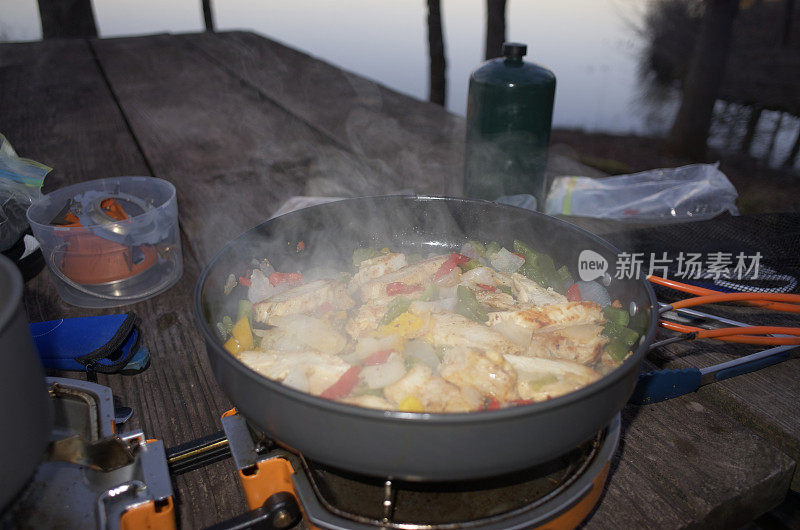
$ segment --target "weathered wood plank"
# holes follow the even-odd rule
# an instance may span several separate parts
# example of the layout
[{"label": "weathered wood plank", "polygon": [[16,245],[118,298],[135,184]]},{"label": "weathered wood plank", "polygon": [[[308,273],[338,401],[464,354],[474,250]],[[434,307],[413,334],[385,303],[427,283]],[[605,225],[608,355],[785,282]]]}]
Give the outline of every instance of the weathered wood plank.
[{"label": "weathered wood plank", "polygon": [[405,182],[418,193],[458,194],[463,173],[463,144],[465,131],[463,119],[447,112],[442,107],[397,93],[373,81],[343,70],[275,42],[248,32],[228,32],[213,40],[197,35],[179,36],[201,51],[221,68],[233,72],[267,97],[358,155],[371,166],[385,168]]},{"label": "weathered wood plank", "polygon": [[[147,166],[133,139],[86,42],[81,40],[56,41],[0,46],[0,77],[4,89],[0,91],[4,130],[20,154],[52,165],[55,169],[46,180],[46,189],[53,190],[68,184],[93,178],[129,174],[150,174]],[[197,333],[191,309],[193,289],[199,272],[198,263],[191,253],[184,252],[184,274],[177,284],[164,294],[133,306],[104,310],[82,309],[67,305],[59,299],[49,274],[46,270],[26,284],[25,305],[31,321],[132,311],[141,318],[142,340],[152,354],[151,368],[136,376],[100,376],[100,383],[110,386],[123,403],[136,411],[124,429],[142,429],[149,436],[161,438],[169,447],[220,430],[219,415],[231,406],[213,381],[202,342]],[[228,466],[218,465],[175,479],[179,516],[185,527],[198,527],[212,523],[222,515],[229,516],[245,508],[229,461]],[[212,489],[202,484],[215,484]]]},{"label": "weathered wood plank", "polygon": [[693,395],[642,407],[627,406],[623,411],[623,436],[616,469],[611,477],[605,500],[593,515],[587,526],[594,528],[687,528],[691,527],[724,528],[735,526],[754,518],[783,501],[794,467],[794,461],[697,396]]},{"label": "weathered wood plank", "polygon": [[[95,41],[94,45],[112,86],[156,175],[176,183],[186,231],[200,259],[204,261],[225,242],[245,229],[264,220],[286,199],[297,194],[347,195],[379,193],[410,186],[386,171],[367,165],[357,156],[341,148],[336,142],[314,129],[211,61],[204,55],[172,36]],[[214,41],[216,35],[206,34]]]},{"label": "weathered wood plank", "polygon": [[0,115],[2,119],[2,131],[20,155],[39,161],[54,168],[45,181],[45,192],[80,181],[116,175],[149,175],[148,169],[117,108],[86,41],[72,39],[12,44],[3,44],[0,48]]}]

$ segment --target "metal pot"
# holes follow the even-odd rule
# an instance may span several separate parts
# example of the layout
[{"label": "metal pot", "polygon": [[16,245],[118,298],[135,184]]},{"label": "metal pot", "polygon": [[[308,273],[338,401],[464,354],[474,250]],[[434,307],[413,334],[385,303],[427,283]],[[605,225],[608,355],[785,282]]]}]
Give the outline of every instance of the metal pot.
[{"label": "metal pot", "polygon": [[[613,280],[608,291],[627,306],[630,302],[649,315],[648,327],[635,352],[614,371],[582,389],[548,401],[504,409],[460,414],[429,414],[371,410],[330,401],[286,387],[251,370],[223,349],[215,324],[225,315],[235,314],[236,300],[226,300],[222,290],[229,273],[247,270],[252,259],[268,257],[278,271],[307,270],[313,264],[325,263],[346,271],[355,247],[368,245],[422,252],[457,250],[467,239],[495,240],[508,247],[515,238],[533,243],[576,274],[580,250],[590,249],[604,256],[608,263],[616,263],[617,250],[599,238],[568,223],[538,213],[484,201],[428,197],[377,197],[345,200],[296,211],[265,222],[231,241],[214,257],[201,274],[195,294],[195,308],[216,379],[242,415],[268,435],[313,460],[358,473],[409,480],[454,480],[479,478],[519,470],[551,459],[586,441],[602,429],[625,404],[635,386],[641,361],[656,330],[655,297],[648,283],[641,279]],[[302,239],[307,251],[298,254],[294,247]]]},{"label": "metal pot", "polygon": [[4,433],[0,438],[0,469],[3,477],[0,483],[0,511],[4,510],[14,497],[32,477],[46,449],[52,425],[52,409],[46,386],[43,369],[30,335],[26,314],[22,305],[23,282],[21,274],[12,262],[0,254],[0,356],[3,368],[0,372],[0,403]]}]

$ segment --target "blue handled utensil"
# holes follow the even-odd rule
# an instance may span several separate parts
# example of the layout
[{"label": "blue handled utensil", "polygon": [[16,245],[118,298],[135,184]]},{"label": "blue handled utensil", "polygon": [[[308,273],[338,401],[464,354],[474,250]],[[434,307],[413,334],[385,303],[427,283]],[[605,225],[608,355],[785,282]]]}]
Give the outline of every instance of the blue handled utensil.
[{"label": "blue handled utensil", "polygon": [[741,358],[700,369],[696,367],[661,370],[640,374],[637,385],[629,401],[632,404],[643,405],[671,399],[698,390],[701,386],[758,370],[762,368],[788,360],[791,356],[790,351],[799,346],[777,346]]},{"label": "blue handled utensil", "polygon": [[[782,362],[792,357],[790,351],[799,346],[787,345],[774,347],[729,361],[704,368],[691,367],[687,368],[659,370],[640,374],[636,387],[628,403],[642,405],[663,401],[696,391],[704,385],[758,370]],[[730,326],[747,327],[749,324],[687,308],[682,308],[674,311],[684,320],[694,322],[701,320],[713,320]],[[663,309],[666,304],[659,304]]]}]

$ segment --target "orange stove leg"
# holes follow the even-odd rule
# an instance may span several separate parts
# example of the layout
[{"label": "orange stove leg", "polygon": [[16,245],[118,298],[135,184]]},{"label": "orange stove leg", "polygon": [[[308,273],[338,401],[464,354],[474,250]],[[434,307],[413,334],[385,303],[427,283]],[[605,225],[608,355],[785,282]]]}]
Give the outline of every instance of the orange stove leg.
[{"label": "orange stove leg", "polygon": [[174,506],[172,497],[168,497],[166,503],[158,505],[153,501],[148,502],[134,507],[123,513],[120,519],[120,524],[121,530],[175,530],[177,529],[174,511]]},{"label": "orange stove leg", "polygon": [[290,462],[284,458],[276,457],[256,463],[255,470],[246,472],[239,471],[241,483],[244,490],[249,509],[253,510],[263,505],[269,497],[279,492],[287,492],[292,494],[297,502],[307,526],[310,530],[319,530],[319,528],[311,524],[306,515],[303,507],[300,503],[291,477],[294,472]]}]

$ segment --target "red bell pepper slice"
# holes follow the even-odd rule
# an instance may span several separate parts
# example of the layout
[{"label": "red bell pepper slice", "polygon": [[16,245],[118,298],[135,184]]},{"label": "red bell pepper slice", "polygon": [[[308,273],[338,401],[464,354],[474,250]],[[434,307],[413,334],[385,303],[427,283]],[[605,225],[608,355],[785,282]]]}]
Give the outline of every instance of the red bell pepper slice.
[{"label": "red bell pepper slice", "polygon": [[374,352],[364,359],[364,366],[370,366],[377,365],[385,363],[394,351],[393,349],[387,349]]},{"label": "red bell pepper slice", "polygon": [[352,366],[332,385],[320,394],[320,397],[328,399],[337,399],[348,395],[355,387],[358,382],[360,372],[362,368],[361,366]]},{"label": "red bell pepper slice", "polygon": [[239,284],[248,287],[251,285],[251,279],[245,276],[240,276],[238,279]]},{"label": "red bell pepper slice", "polygon": [[489,285],[487,284],[482,284],[478,283],[476,285],[485,291],[495,292],[498,289],[494,286]]},{"label": "red bell pepper slice", "polygon": [[414,292],[423,290],[422,286],[416,286],[408,285],[402,282],[392,282],[386,285],[386,294],[389,296],[393,296],[403,294],[409,294]]},{"label": "red bell pepper slice", "polygon": [[578,286],[575,282],[566,290],[565,295],[568,301],[582,301],[582,300]]},{"label": "red bell pepper slice", "polygon": [[271,285],[275,287],[283,283],[287,283],[294,286],[302,284],[302,274],[298,273],[286,273],[274,272],[268,278]]},{"label": "red bell pepper slice", "polygon": [[448,258],[440,267],[434,275],[434,280],[438,280],[440,279],[452,271],[458,266],[462,266],[469,262],[471,258],[457,253],[453,252]]}]

